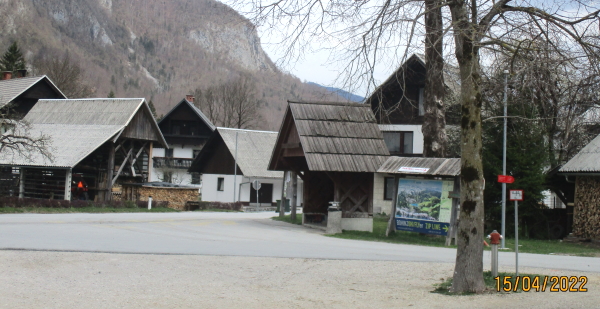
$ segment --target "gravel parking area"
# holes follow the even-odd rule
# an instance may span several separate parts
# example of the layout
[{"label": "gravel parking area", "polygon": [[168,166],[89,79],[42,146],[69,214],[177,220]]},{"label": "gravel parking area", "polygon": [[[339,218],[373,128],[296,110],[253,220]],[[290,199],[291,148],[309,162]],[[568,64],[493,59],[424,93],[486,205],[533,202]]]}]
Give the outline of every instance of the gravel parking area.
[{"label": "gravel parking area", "polygon": [[449,296],[430,293],[434,284],[452,275],[453,265],[446,263],[422,263],[387,261],[331,260],[284,258],[210,256],[194,255],[161,255],[2,250],[0,254],[0,308],[238,308],[375,308],[412,306],[418,308],[596,308],[600,302],[600,273],[579,273],[541,269],[521,269],[525,272],[550,275],[589,275],[588,293],[565,292],[561,293],[537,292],[502,294],[498,293],[470,296]]}]

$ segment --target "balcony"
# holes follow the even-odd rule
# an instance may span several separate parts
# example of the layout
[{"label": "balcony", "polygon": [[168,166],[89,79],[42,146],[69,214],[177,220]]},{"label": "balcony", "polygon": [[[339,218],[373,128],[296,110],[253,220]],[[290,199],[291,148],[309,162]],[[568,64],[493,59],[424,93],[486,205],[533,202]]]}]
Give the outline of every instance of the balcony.
[{"label": "balcony", "polygon": [[194,159],[190,158],[181,158],[161,157],[154,157],[153,160],[153,167],[156,168],[166,168],[181,169],[185,169],[187,170],[191,165]]}]

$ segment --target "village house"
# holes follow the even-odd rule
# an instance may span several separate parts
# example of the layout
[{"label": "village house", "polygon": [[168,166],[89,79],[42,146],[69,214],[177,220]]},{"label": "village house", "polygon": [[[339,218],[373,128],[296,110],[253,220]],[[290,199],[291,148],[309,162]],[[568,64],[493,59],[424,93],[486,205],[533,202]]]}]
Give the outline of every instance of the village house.
[{"label": "village house", "polygon": [[331,202],[338,202],[342,212],[342,230],[373,231],[373,188],[374,174],[390,155],[369,105],[354,103],[312,102],[289,102],[277,139],[269,165],[269,170],[278,171],[293,171],[304,181],[304,189],[303,224],[322,226],[327,220],[328,208]]},{"label": "village house", "polygon": [[[268,170],[269,161],[277,138],[277,132],[223,128],[219,127],[195,159],[189,171],[202,174],[202,184],[201,193],[203,201],[228,203],[233,202],[240,202],[245,205],[254,206],[274,206],[281,197],[283,182],[283,172]],[[302,182],[298,181],[298,196],[297,205],[302,205]],[[258,191],[258,203],[257,200],[257,192],[251,184],[257,179],[262,185]]]},{"label": "village house", "polygon": [[152,168],[149,162],[154,146],[168,147],[144,99],[112,99],[100,98],[98,99],[40,99],[27,114],[23,120],[29,124],[26,133],[33,138],[41,138],[45,141],[41,148],[20,150],[5,148],[0,155],[0,166],[10,167],[13,174],[18,180],[10,191],[14,196],[33,198],[73,200],[78,199],[100,201],[111,200],[114,194],[118,194],[121,182],[143,182],[147,180]]},{"label": "village house", "polygon": [[573,236],[584,239],[591,239],[600,242],[600,159],[600,134],[587,145],[576,155],[564,165],[560,168],[559,173],[569,182],[575,182],[574,207],[573,211],[572,232]]},{"label": "village house", "polygon": [[19,70],[16,78],[9,72],[3,72],[2,80],[0,80],[0,111],[5,119],[7,117],[14,119],[22,119],[40,99],[66,99],[66,97],[54,84],[47,76],[26,77],[26,70]]},{"label": "village house", "polygon": [[153,172],[149,179],[154,182],[158,181],[188,186],[194,186],[199,187],[201,183],[200,174],[195,172],[187,173],[194,159],[208,140],[215,129],[215,127],[212,123],[194,104],[194,96],[188,95],[172,108],[158,123],[160,129],[169,145],[169,148],[155,148],[153,152]]},{"label": "village house", "polygon": [[[424,118],[424,93],[426,69],[424,55],[418,54],[413,54],[365,100],[365,104],[370,106],[374,114],[391,156],[414,157],[422,157],[424,141],[422,130]],[[379,213],[383,212],[389,213],[393,196],[394,185],[392,177],[376,173],[374,183],[374,212]],[[459,78],[454,67],[446,65],[444,73],[445,86],[448,94],[459,93]],[[452,119],[448,120],[447,112],[447,123],[452,124]],[[447,109],[452,108],[447,105]]]}]

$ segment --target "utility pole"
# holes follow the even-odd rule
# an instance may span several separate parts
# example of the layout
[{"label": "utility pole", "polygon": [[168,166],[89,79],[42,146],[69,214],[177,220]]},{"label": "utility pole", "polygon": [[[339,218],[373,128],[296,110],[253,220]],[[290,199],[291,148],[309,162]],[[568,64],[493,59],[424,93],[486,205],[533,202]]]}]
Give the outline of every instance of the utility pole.
[{"label": "utility pole", "polygon": [[297,195],[297,173],[293,171],[291,173],[291,186],[292,190],[291,197],[291,221],[294,222],[296,221]]},{"label": "utility pole", "polygon": [[236,195],[237,187],[236,189],[237,183],[237,159],[238,141],[238,135],[239,131],[236,131],[235,148],[234,168],[234,188],[233,201],[235,204],[236,200]]},{"label": "utility pole", "polygon": [[[503,168],[502,175],[506,175],[506,159],[507,137],[507,82],[509,71],[504,69],[505,84],[504,85],[504,96],[503,100],[504,108],[504,121],[503,144]],[[506,183],[502,183],[502,204],[501,235],[503,236],[501,239],[501,249],[506,249],[505,244],[505,240],[506,236],[505,232],[506,206]]]}]

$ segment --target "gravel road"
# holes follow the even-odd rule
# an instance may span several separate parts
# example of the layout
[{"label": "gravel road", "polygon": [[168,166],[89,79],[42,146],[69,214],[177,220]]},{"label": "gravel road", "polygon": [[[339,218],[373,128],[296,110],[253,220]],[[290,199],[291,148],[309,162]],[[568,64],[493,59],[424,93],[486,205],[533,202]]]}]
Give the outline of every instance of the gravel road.
[{"label": "gravel road", "polygon": [[551,275],[589,275],[588,293],[565,292],[561,293],[538,292],[500,294],[496,293],[471,296],[448,296],[430,293],[434,284],[452,275],[453,265],[449,263],[424,263],[389,261],[372,261],[189,255],[163,255],[0,250],[0,308],[326,308],[387,308],[399,307],[430,308],[597,308],[600,301],[600,273],[579,273],[546,269],[522,269],[523,272]]}]

